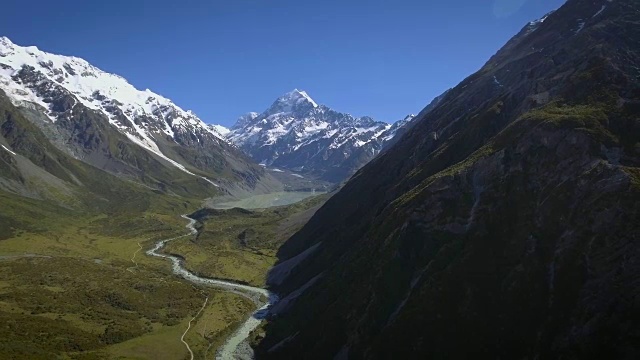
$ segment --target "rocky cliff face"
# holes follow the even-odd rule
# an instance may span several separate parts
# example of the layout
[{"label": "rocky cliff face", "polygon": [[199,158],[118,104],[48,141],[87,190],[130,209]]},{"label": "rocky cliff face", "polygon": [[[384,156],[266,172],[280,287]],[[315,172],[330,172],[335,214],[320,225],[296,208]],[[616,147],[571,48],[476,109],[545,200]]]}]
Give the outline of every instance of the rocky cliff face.
[{"label": "rocky cliff face", "polygon": [[319,105],[304,91],[295,90],[280,97],[263,114],[250,113],[241,117],[227,135],[228,139],[246,151],[255,160],[265,165],[280,168],[285,168],[309,176],[332,182],[340,182],[348,177],[378,154],[395,135],[399,128],[407,123],[414,116],[410,116],[392,125],[366,117],[357,118],[347,114],[338,112],[323,105]]},{"label": "rocky cliff face", "polygon": [[636,342],[640,323],[638,274],[640,265],[640,132],[640,2],[628,0],[571,0],[543,20],[530,23],[478,71],[450,90],[433,110],[418,116],[401,141],[360,170],[279,252],[281,263],[272,271],[271,284],[286,299],[275,311],[257,350],[262,358],[469,358],[635,358],[640,355]]}]

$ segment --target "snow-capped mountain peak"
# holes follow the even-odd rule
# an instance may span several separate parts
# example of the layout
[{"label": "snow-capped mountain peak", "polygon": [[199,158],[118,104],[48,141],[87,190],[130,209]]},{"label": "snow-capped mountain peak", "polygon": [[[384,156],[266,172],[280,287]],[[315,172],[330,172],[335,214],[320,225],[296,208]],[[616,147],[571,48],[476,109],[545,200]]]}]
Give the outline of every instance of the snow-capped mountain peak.
[{"label": "snow-capped mountain peak", "polygon": [[296,89],[279,97],[266,112],[270,115],[285,113],[285,114],[305,112],[318,107],[318,104],[304,91],[302,91]]},{"label": "snow-capped mountain peak", "polygon": [[53,122],[73,117],[76,106],[82,106],[103,114],[111,124],[132,141],[186,171],[183,166],[165,156],[160,148],[159,139],[170,139],[182,145],[198,145],[219,143],[224,140],[224,136],[214,129],[209,127],[192,112],[184,110],[168,99],[148,89],[138,90],[123,77],[103,71],[81,58],[54,54],[43,51],[34,46],[18,46],[6,37],[0,37],[0,86],[15,104],[34,103],[41,106],[43,111]]},{"label": "snow-capped mountain peak", "polygon": [[[267,110],[260,114],[250,113],[239,118],[226,138],[250,154],[256,161],[271,166],[276,166],[310,175],[319,176],[328,181],[341,181],[382,150],[386,141],[394,137],[398,126],[393,126],[366,116],[358,117],[336,111],[324,105],[319,105],[304,91],[295,89],[278,98]],[[406,118],[403,123],[410,120]]]},{"label": "snow-capped mountain peak", "polygon": [[297,102],[304,101],[311,103],[313,107],[318,107],[318,104],[305,92],[307,91],[301,91],[297,89],[294,89],[294,90],[287,94],[289,98],[293,99]]},{"label": "snow-capped mountain peak", "polygon": [[[61,85],[76,96],[84,105],[95,110],[105,110],[105,99],[116,100],[125,114],[130,116],[153,115],[160,113],[165,117],[171,115],[175,118],[171,125],[178,125],[197,124],[199,119],[192,112],[183,110],[168,99],[147,89],[143,91],[137,89],[121,76],[105,72],[93,66],[83,59],[75,57],[52,54],[40,50],[34,46],[23,47],[16,45],[4,36],[0,41],[0,63],[3,69],[2,75],[6,77],[13,77],[25,66],[29,66],[42,73],[47,80],[52,80]],[[23,94],[26,100],[38,100],[33,91],[27,91],[31,94]],[[169,135],[173,135],[168,127],[162,130]],[[14,92],[14,98],[21,95]]]}]

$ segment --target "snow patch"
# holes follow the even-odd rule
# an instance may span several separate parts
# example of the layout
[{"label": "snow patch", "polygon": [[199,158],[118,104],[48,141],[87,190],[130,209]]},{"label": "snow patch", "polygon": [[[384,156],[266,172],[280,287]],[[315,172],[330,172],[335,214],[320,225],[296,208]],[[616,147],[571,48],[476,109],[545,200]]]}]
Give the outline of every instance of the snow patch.
[{"label": "snow patch", "polygon": [[8,152],[15,156],[17,156],[17,154],[6,147],[7,146],[2,145],[2,149],[3,148]]},{"label": "snow patch", "polygon": [[228,135],[229,134],[231,130],[221,125],[215,124],[208,126],[208,129],[213,131],[212,134],[219,138],[223,139],[224,140],[227,134]]},{"label": "snow patch", "polygon": [[606,7],[606,5],[602,5],[601,9],[592,16],[592,18],[594,18],[601,14],[605,9]]},{"label": "snow patch", "polygon": [[126,132],[126,136],[133,142],[165,160],[179,169],[186,173],[190,175],[197,176],[188,170],[187,170],[185,166],[170,158],[163,154],[159,149],[156,144],[148,139],[140,139],[134,135]]},{"label": "snow patch", "polygon": [[539,25],[543,23],[551,14],[555,12],[555,10],[550,12],[541,18],[537,20],[529,22],[528,25],[528,29],[526,33],[526,35],[527,35],[535,31],[539,28]]},{"label": "snow patch", "polygon": [[211,184],[216,187],[220,187],[219,185],[207,178],[203,176],[201,178]]}]

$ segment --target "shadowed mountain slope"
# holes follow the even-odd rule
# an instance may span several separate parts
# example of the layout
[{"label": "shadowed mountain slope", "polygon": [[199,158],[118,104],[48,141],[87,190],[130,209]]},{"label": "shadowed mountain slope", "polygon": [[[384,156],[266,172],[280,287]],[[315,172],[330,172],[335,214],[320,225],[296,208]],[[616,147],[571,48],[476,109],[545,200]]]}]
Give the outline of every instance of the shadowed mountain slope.
[{"label": "shadowed mountain slope", "polygon": [[357,172],[279,251],[280,263],[272,270],[271,285],[284,299],[275,310],[257,349],[261,358],[471,358],[636,358],[640,353],[637,345],[639,336],[640,206],[640,2],[628,0],[571,0],[541,21],[532,22],[506,44],[485,66],[449,91],[434,109],[417,117],[414,124],[395,145]]}]

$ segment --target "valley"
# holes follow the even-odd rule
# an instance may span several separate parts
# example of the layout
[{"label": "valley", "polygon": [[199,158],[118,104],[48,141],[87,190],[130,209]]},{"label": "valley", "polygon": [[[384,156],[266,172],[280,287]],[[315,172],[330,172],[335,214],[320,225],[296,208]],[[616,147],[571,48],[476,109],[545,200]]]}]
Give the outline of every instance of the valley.
[{"label": "valley", "polygon": [[[250,350],[245,339],[259,322],[250,316],[266,299],[247,295],[255,287],[264,287],[269,269],[277,260],[275,253],[288,236],[299,229],[327,197],[319,195],[332,184],[278,169],[267,169],[257,164],[191,113],[181,109],[167,99],[148,91],[139,91],[118,76],[101,71],[81,59],[51,54],[32,48],[19,47],[3,36],[0,40],[0,172],[0,266],[3,277],[0,289],[0,313],[5,326],[1,331],[0,358],[23,359],[48,359],[52,356],[83,359],[137,358],[162,359],[213,357],[223,344],[237,342],[246,354]],[[184,219],[179,216],[196,211],[198,233],[184,236]],[[208,202],[225,208],[242,207],[253,210],[201,210]],[[236,345],[219,351],[234,353]],[[243,336],[231,336],[239,330]]]},{"label": "valley", "polygon": [[[424,2],[343,3],[339,11],[315,2],[280,2],[278,6],[221,2],[121,9],[109,4],[35,6],[27,13],[13,9],[0,25],[0,359],[154,360],[407,359],[640,359],[640,7],[638,0],[559,0],[482,2],[459,0],[450,3]],[[44,48],[73,52],[92,60],[50,52]],[[151,86],[171,95],[173,100],[147,88]]]},{"label": "valley", "polygon": [[[2,329],[0,344],[0,357],[16,359],[46,359],[55,354],[84,359],[131,358],[170,359],[183,358],[188,350],[180,340],[184,332],[184,339],[198,359],[207,354],[211,358],[228,340],[266,298],[259,295],[268,293],[244,285],[264,286],[267,272],[276,260],[275,251],[288,235],[297,230],[325,199],[322,195],[295,204],[259,210],[222,210],[204,209],[192,214],[198,223],[193,220],[187,234],[183,231],[186,220],[175,214],[161,214],[150,210],[146,215],[125,220],[129,215],[100,215],[78,219],[79,215],[57,216],[55,223],[41,222],[38,228],[19,232],[0,241],[0,271],[5,275],[0,286],[0,315],[7,326]],[[181,211],[186,204],[167,203],[165,210]],[[178,260],[190,271],[206,278],[199,278],[178,267]],[[238,235],[247,233],[253,235],[241,242]],[[173,269],[163,257],[175,259]],[[211,283],[210,277],[229,280]],[[47,331],[41,327],[42,322],[47,322]],[[174,239],[164,244],[162,239]],[[185,333],[191,319],[190,331]]]},{"label": "valley", "polygon": [[[220,280],[213,278],[199,276],[185,269],[181,256],[168,255],[161,253],[165,245],[181,238],[187,238],[199,233],[194,226],[197,221],[183,214],[183,218],[189,221],[187,228],[189,232],[188,234],[158,241],[153,248],[146,252],[148,255],[167,259],[171,260],[173,273],[195,284],[217,288],[238,295],[242,296],[252,301],[258,309],[245,320],[240,326],[225,342],[216,355],[216,359],[226,359],[234,357],[238,354],[243,354],[248,351],[248,356],[254,355],[246,342],[248,337],[252,330],[260,324],[261,320],[260,314],[265,312],[278,301],[278,296],[265,289],[250,286],[238,283],[234,281]],[[189,345],[183,338],[191,328],[191,322],[197,319],[201,312],[206,308],[208,301],[208,296],[202,307],[189,323],[187,329],[180,340],[185,344],[192,360],[194,358],[194,354]],[[210,254],[217,257],[215,252]],[[205,352],[202,357],[207,357]],[[242,349],[239,347],[245,343]],[[202,336],[206,339],[206,334]]]}]

